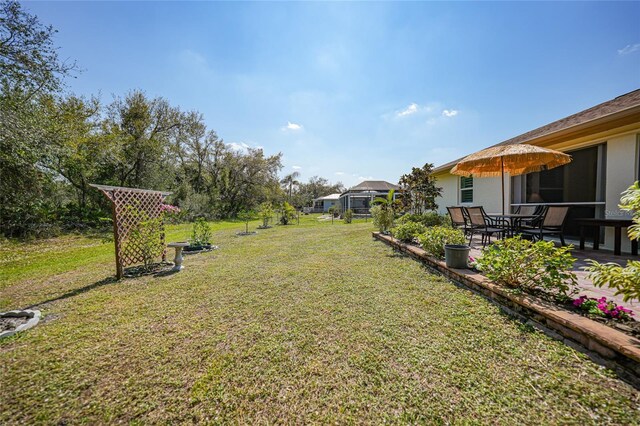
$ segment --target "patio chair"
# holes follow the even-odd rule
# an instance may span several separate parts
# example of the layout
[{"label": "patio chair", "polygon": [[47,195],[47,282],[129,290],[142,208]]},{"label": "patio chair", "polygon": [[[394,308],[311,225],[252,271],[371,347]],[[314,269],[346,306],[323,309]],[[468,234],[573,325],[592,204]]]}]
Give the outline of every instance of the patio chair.
[{"label": "patio chair", "polygon": [[520,229],[530,229],[536,227],[543,218],[545,213],[546,207],[542,205],[538,205],[534,206],[519,206],[516,214],[536,216],[532,218],[520,220],[518,224]]},{"label": "patio chair", "polygon": [[481,206],[479,207],[469,207],[465,208],[466,213],[469,223],[468,232],[470,235],[469,245],[470,245],[474,235],[477,234],[481,234],[483,248],[486,244],[491,242],[491,236],[494,234],[504,234],[509,228],[508,222],[501,220],[493,220],[489,217]]},{"label": "patio chair", "polygon": [[565,245],[564,234],[563,236],[564,228],[570,206],[547,206],[541,219],[535,225],[530,228],[525,228],[521,229],[521,232],[526,235],[530,235],[534,240],[536,239],[543,240],[545,235],[559,235],[563,247]]},{"label": "patio chair", "polygon": [[465,216],[464,207],[458,207],[452,206],[450,207],[446,207],[451,220],[452,226],[455,228],[462,229],[466,235],[468,231],[468,225],[467,220]]}]

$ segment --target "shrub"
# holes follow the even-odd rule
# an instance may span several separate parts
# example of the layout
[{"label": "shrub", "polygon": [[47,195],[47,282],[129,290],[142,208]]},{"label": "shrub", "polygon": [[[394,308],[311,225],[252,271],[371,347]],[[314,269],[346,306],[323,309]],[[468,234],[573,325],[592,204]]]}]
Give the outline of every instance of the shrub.
[{"label": "shrub", "polygon": [[580,309],[580,310],[592,315],[625,321],[631,320],[634,314],[631,310],[618,305],[613,301],[603,297],[599,298],[601,299],[589,298],[587,296],[583,295],[573,301],[573,305]]},{"label": "shrub", "polygon": [[386,208],[380,205],[376,205],[371,207],[370,211],[373,221],[373,226],[383,233],[387,233],[392,227],[395,216],[393,209]]},{"label": "shrub", "polygon": [[629,260],[624,268],[618,264],[612,263],[606,263],[602,264],[592,260],[586,260],[591,265],[584,268],[589,273],[589,277],[596,287],[607,286],[616,290],[615,295],[622,294],[624,302],[634,299],[640,299],[640,261]]},{"label": "shrub", "polygon": [[274,212],[272,205],[270,202],[264,202],[260,205],[258,215],[259,213],[259,217],[262,221],[262,227],[266,229],[269,225],[269,221],[273,218]]},{"label": "shrub", "polygon": [[500,240],[484,249],[482,255],[478,260],[478,268],[489,278],[499,284],[524,290],[541,290],[560,300],[566,299],[572,293],[577,282],[576,275],[571,271],[575,260],[570,254],[571,246],[567,247],[556,248],[553,242],[541,241],[533,242],[515,237]]},{"label": "shrub", "polygon": [[443,258],[445,253],[444,246],[447,244],[457,244],[461,245],[466,243],[466,240],[463,231],[442,226],[435,226],[431,227],[427,227],[425,232],[418,236],[418,239],[423,249],[432,255],[438,258]]},{"label": "shrub", "polygon": [[418,235],[422,234],[428,230],[423,224],[415,222],[407,222],[402,224],[401,224],[392,230],[392,233],[394,237],[404,242],[412,242]]},{"label": "shrub", "polygon": [[343,218],[345,223],[352,223],[353,217],[353,212],[351,209],[347,209],[344,213]]},{"label": "shrub", "polygon": [[445,215],[441,215],[436,212],[430,212],[419,214],[406,214],[399,218],[397,222],[403,223],[407,223],[411,222],[416,223],[420,223],[426,227],[446,225],[447,221]]},{"label": "shrub", "polygon": [[212,231],[210,226],[203,216],[199,218],[197,218],[193,225],[190,244],[195,247],[200,247],[206,244],[210,244],[210,242]]},{"label": "shrub", "polygon": [[296,211],[294,207],[292,205],[285,201],[282,205],[280,209],[280,223],[283,225],[288,225],[296,216]]},{"label": "shrub", "polygon": [[[640,261],[629,260],[624,268],[616,264],[610,263],[601,264],[593,260],[587,260],[591,264],[583,269],[589,272],[589,277],[595,286],[600,287],[606,285],[616,290],[616,295],[622,294],[624,301],[640,298]],[[632,212],[634,224],[628,228],[628,235],[630,239],[640,240],[640,183],[637,181],[622,193],[620,209]]]}]

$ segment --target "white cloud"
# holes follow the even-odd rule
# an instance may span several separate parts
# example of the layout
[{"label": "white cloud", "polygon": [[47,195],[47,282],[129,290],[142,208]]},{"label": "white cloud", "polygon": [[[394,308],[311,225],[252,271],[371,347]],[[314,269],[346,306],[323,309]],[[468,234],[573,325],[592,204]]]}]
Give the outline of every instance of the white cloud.
[{"label": "white cloud", "polygon": [[450,110],[446,109],[442,111],[442,115],[446,117],[453,117],[457,115],[458,113],[458,111],[453,109]]},{"label": "white cloud", "polygon": [[291,167],[293,168],[292,169],[296,170],[300,170],[303,168],[300,166],[295,165]]},{"label": "white cloud", "polygon": [[396,112],[396,116],[398,117],[402,117],[414,114],[418,112],[419,110],[419,105],[415,103],[411,103],[409,106],[402,110]]},{"label": "white cloud", "polygon": [[344,173],[346,172],[339,171],[334,173],[336,174],[335,175],[341,176],[346,174]]},{"label": "white cloud", "polygon": [[373,180],[374,178],[371,176],[366,177],[362,176],[360,176],[357,178],[361,181]]},{"label": "white cloud", "polygon": [[236,142],[230,142],[232,143],[227,143],[228,146],[235,150],[240,151],[246,151],[246,150],[251,147],[247,144],[243,142],[238,143]]},{"label": "white cloud", "polygon": [[292,123],[288,121],[287,125],[282,127],[282,130],[285,131],[299,131],[303,129],[303,126],[300,124]]},{"label": "white cloud", "polygon": [[638,50],[640,50],[640,43],[635,43],[637,44],[630,44],[621,49],[617,49],[618,55],[622,56],[627,55],[634,52]]}]

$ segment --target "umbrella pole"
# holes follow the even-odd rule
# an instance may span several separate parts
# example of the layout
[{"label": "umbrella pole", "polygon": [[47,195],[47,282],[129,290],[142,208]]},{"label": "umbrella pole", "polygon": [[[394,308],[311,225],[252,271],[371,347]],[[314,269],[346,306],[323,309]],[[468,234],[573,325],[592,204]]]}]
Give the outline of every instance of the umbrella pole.
[{"label": "umbrella pole", "polygon": [[504,158],[505,157],[501,156],[501,174],[502,194],[502,213],[504,216],[505,212],[505,201],[504,182]]}]

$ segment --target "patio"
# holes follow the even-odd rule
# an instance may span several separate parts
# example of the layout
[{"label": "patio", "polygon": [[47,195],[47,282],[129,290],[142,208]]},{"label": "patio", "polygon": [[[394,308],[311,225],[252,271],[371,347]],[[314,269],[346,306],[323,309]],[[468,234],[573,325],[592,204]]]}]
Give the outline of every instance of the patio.
[{"label": "patio", "polygon": [[[573,255],[577,260],[574,265],[574,271],[578,278],[578,285],[580,289],[579,295],[585,294],[590,297],[600,297],[605,296],[626,307],[629,307],[635,311],[640,309],[640,301],[636,300],[623,302],[622,295],[615,296],[613,291],[607,287],[597,288],[593,284],[588,278],[587,273],[582,268],[588,265],[587,259],[592,259],[601,263],[612,262],[624,266],[628,260],[637,260],[639,256],[633,256],[629,254],[614,255],[613,251],[604,249],[594,250],[589,242],[585,245],[585,250],[579,250],[579,241],[570,239],[566,239],[566,243],[574,246]],[[475,258],[481,255],[482,247],[480,234],[473,237],[471,245],[471,251],[470,255]],[[560,245],[560,240],[551,238],[558,246]]]}]

